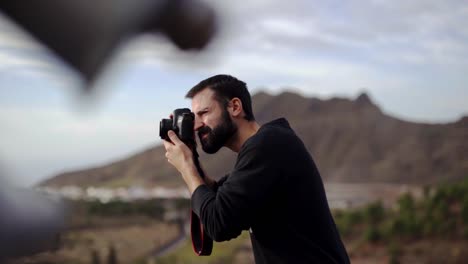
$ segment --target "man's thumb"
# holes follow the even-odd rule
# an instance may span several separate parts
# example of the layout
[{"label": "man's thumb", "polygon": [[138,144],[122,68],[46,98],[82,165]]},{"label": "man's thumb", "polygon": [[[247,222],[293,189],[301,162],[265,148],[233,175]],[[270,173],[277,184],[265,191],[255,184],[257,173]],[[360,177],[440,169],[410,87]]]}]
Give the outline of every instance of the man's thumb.
[{"label": "man's thumb", "polygon": [[168,136],[173,143],[178,143],[182,142],[180,140],[174,131],[170,130],[168,132]]}]

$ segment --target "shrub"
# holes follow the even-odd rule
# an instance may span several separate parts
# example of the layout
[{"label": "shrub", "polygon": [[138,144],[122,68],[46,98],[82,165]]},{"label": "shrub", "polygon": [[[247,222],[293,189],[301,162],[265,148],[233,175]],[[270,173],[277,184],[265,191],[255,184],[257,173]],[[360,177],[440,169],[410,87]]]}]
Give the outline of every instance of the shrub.
[{"label": "shrub", "polygon": [[364,215],[366,222],[372,224],[376,224],[380,222],[384,219],[385,213],[385,211],[381,201],[377,201],[368,205],[364,210]]},{"label": "shrub", "polygon": [[376,242],[380,240],[381,240],[382,236],[381,233],[378,228],[374,225],[369,225],[365,231],[364,236],[365,240],[369,242]]},{"label": "shrub", "polygon": [[389,263],[392,264],[396,264],[400,263],[400,259],[399,261],[402,252],[400,246],[397,241],[393,241],[388,247],[388,253],[390,258]]}]

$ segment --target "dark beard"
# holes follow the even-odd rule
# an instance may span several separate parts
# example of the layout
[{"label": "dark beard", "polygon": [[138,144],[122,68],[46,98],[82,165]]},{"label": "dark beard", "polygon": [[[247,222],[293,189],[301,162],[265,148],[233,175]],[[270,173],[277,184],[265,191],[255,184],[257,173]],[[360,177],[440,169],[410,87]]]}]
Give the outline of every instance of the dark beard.
[{"label": "dark beard", "polygon": [[[231,119],[227,110],[223,110],[222,119],[220,124],[213,129],[207,126],[201,128],[198,132],[198,134],[202,148],[206,153],[211,154],[216,153],[219,149],[225,145],[228,140],[232,138],[232,137],[237,131],[237,127]],[[208,133],[207,137],[203,139],[202,136]]]}]

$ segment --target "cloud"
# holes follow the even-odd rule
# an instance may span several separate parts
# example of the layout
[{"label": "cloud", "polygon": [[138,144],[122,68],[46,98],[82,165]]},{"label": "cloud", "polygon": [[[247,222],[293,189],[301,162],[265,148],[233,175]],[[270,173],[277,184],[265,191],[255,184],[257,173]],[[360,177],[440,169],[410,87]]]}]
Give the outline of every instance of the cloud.
[{"label": "cloud", "polygon": [[[463,36],[468,24],[468,17],[461,1],[400,1],[325,1],[299,1],[295,4],[303,9],[294,11],[293,16],[286,12],[277,12],[284,9],[284,5],[274,2],[263,3],[263,9],[244,14],[235,21],[239,24],[235,44],[239,44],[243,47],[250,44],[249,51],[260,49],[264,46],[284,47],[290,49],[308,49],[318,52],[335,52],[340,54],[365,49],[371,54],[380,54],[384,57],[387,50],[391,50],[393,56],[402,50],[402,56],[407,57],[407,47],[414,51],[418,51],[428,57],[433,57],[434,49],[425,47],[425,43],[437,43],[443,37],[453,44],[457,43],[463,46],[462,51],[467,53],[466,40]],[[259,39],[270,44],[257,46],[257,41],[250,41]],[[449,61],[455,58],[461,61],[461,57],[447,55]]]},{"label": "cloud", "polygon": [[[239,57],[254,57],[259,60],[284,62],[284,57],[303,57],[324,62],[327,58],[335,64],[341,62],[345,65],[354,63],[361,64],[366,61],[377,65],[390,63],[401,66],[430,64],[467,66],[463,57],[468,56],[467,37],[468,21],[466,7],[462,1],[441,1],[429,0],[405,1],[401,0],[388,2],[375,0],[363,1],[297,1],[293,2],[253,0],[242,4],[232,2],[207,1],[218,10],[220,21],[220,33],[203,53],[181,52],[162,36],[143,36],[129,43],[121,52],[118,63],[130,63],[153,64],[168,70],[193,71],[203,72],[212,71],[217,68],[228,68],[229,63]],[[45,69],[51,65],[47,61],[29,56],[11,58],[3,53],[3,58],[8,58],[3,63],[4,70],[12,65],[20,65],[24,68]],[[0,46],[14,46],[23,51],[31,48],[23,41],[10,35],[0,35]],[[255,67],[266,62],[245,63],[244,68]],[[284,75],[285,67],[278,67],[276,73]],[[271,66],[265,71],[258,74],[271,73]]]}]

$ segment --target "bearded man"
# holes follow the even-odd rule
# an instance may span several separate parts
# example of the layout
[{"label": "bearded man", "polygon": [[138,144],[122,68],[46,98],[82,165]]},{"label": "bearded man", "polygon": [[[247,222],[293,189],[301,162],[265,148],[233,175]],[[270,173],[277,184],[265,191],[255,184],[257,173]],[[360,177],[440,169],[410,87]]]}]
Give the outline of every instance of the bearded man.
[{"label": "bearded man", "polygon": [[181,174],[190,191],[192,209],[201,220],[209,236],[216,241],[225,241],[239,236],[243,230],[249,230],[256,263],[349,263],[349,259],[333,219],[327,202],[322,180],[314,161],[301,140],[291,128],[287,120],[282,118],[267,123],[260,126],[255,120],[252,108],[251,98],[245,83],[229,75],[216,75],[200,82],[189,91],[186,97],[192,99],[192,110],[195,114],[195,122],[194,129],[198,134],[203,151],[212,154],[224,146],[239,154],[235,166],[229,174],[216,181],[209,177],[201,178],[194,163],[191,150],[181,141],[173,131],[167,132],[171,142],[164,141],[167,159]]}]

